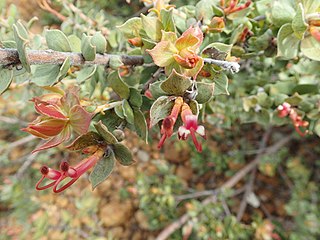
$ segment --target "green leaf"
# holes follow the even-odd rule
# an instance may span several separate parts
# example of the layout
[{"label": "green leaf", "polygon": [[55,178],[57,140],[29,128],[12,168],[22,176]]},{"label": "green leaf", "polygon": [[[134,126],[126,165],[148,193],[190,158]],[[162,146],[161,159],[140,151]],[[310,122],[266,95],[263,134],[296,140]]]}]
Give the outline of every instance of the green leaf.
[{"label": "green leaf", "polygon": [[320,61],[320,42],[317,41],[314,37],[310,36],[307,37],[301,41],[301,50],[304,55],[309,58],[316,61]]},{"label": "green leaf", "polygon": [[81,39],[79,38],[75,35],[70,35],[69,37],[68,35],[69,44],[70,42],[71,51],[74,52],[81,52]]},{"label": "green leaf", "polygon": [[57,81],[61,81],[67,74],[70,68],[71,64],[69,57],[67,57],[64,62],[59,69],[59,73],[58,76]]},{"label": "green leaf", "polygon": [[146,33],[148,37],[152,40],[156,42],[159,42],[161,39],[162,34],[161,31],[163,28],[163,26],[159,19],[156,17],[151,17],[141,14],[142,24],[142,26]]},{"label": "green leaf", "polygon": [[121,98],[125,99],[129,98],[130,94],[130,90],[128,85],[122,80],[118,72],[119,71],[113,71],[108,75],[107,80],[109,82],[110,86]]},{"label": "green leaf", "polygon": [[90,66],[82,68],[77,74],[77,82],[81,84],[82,83],[91,78],[95,73],[97,69],[97,65],[92,65],[94,66]]},{"label": "green leaf", "polygon": [[314,130],[314,131],[320,138],[320,120],[318,120],[315,125]]},{"label": "green leaf", "polygon": [[233,20],[244,18],[249,14],[252,9],[250,5],[249,7],[243,9],[239,11],[234,12],[228,15],[227,16],[228,19]]},{"label": "green leaf", "polygon": [[93,189],[95,189],[98,185],[104,181],[109,177],[113,170],[115,165],[115,157],[113,151],[109,151],[111,152],[105,157],[99,160],[95,166],[89,177],[89,179],[91,183]]},{"label": "green leaf", "polygon": [[14,38],[17,46],[17,50],[19,55],[19,59],[22,65],[26,70],[26,71],[30,73],[31,71],[30,65],[29,61],[27,57],[26,47],[29,42],[28,37],[28,32],[20,21],[17,22],[17,23],[13,25]]},{"label": "green leaf", "polygon": [[91,43],[94,46],[96,46],[96,51],[97,53],[101,53],[101,54],[105,53],[107,47],[107,43],[106,38],[100,33],[102,32],[97,32],[92,36]]},{"label": "green leaf", "polygon": [[73,51],[71,49],[70,43],[68,39],[64,33],[61,31],[56,29],[54,30],[47,30],[45,34],[46,41],[49,49],[62,52],[69,52]]},{"label": "green leaf", "polygon": [[277,55],[278,57],[282,57],[286,59],[291,59],[297,56],[298,52],[299,42],[300,42],[298,38],[295,35],[293,31],[292,27],[290,23],[283,25],[280,29],[277,36],[278,47],[278,51]]},{"label": "green leaf", "polygon": [[271,11],[272,23],[279,27],[287,23],[290,23],[294,17],[295,15],[295,1],[293,0],[277,0],[275,1],[274,2]]},{"label": "green leaf", "polygon": [[214,87],[214,95],[220,95],[224,94],[229,95],[228,88],[228,80],[227,76],[223,73],[219,73],[214,79],[215,86]]},{"label": "green leaf", "polygon": [[94,124],[94,126],[97,131],[103,138],[106,142],[108,144],[114,144],[118,142],[116,138],[108,129],[100,120],[98,123]]},{"label": "green leaf", "polygon": [[216,43],[212,43],[207,46],[202,50],[202,54],[204,54],[206,58],[207,57],[214,59],[220,60],[224,60],[231,51],[233,45],[231,44],[229,45],[221,43],[215,42]]},{"label": "green leaf", "polygon": [[81,50],[82,54],[86,61],[94,61],[96,56],[96,46],[92,45],[91,41],[92,37],[87,35],[83,33],[81,41]]},{"label": "green leaf", "polygon": [[212,4],[213,6],[213,1],[211,0],[200,0],[196,5],[195,11],[195,15],[198,20],[202,20],[205,22],[207,22],[211,20],[214,15],[213,9]]},{"label": "green leaf", "polygon": [[124,145],[120,143],[116,143],[118,144],[114,144],[113,148],[115,156],[115,157],[120,164],[124,166],[128,166],[134,163],[133,157],[131,151]]},{"label": "green leaf", "polygon": [[123,33],[126,38],[133,38],[139,36],[139,33],[142,28],[142,23],[141,18],[136,17],[132,18],[131,18],[124,23],[123,25],[117,27]]},{"label": "green leaf", "polygon": [[319,90],[318,85],[314,84],[301,84],[297,85],[297,86],[293,88],[292,92],[296,92],[300,94],[314,94],[319,93]]},{"label": "green leaf", "polygon": [[173,20],[173,16],[172,15],[173,9],[168,10],[164,9],[161,9],[160,13],[160,17],[163,27],[164,30],[168,32],[175,32],[175,25]]},{"label": "green leaf", "polygon": [[100,141],[103,141],[103,138],[97,133],[92,131],[80,136],[72,143],[66,147],[68,150],[73,151],[77,151],[82,150],[87,147],[92,146],[99,144]]},{"label": "green leaf", "polygon": [[55,84],[59,81],[63,79],[66,75],[70,67],[70,63],[69,56],[60,67],[60,65],[50,65],[46,64],[42,65],[36,67],[35,72],[31,81],[32,82],[33,82],[39,86],[51,86]]},{"label": "green leaf", "polygon": [[186,90],[190,88],[192,84],[192,82],[191,78],[185,76],[178,73],[177,73],[175,69],[174,68],[172,72],[167,79],[160,84],[160,88],[169,95],[182,96],[184,95]]},{"label": "green leaf", "polygon": [[120,105],[116,105],[118,106],[114,107],[114,110],[118,117],[122,118],[123,120],[125,117],[123,111],[122,104]]},{"label": "green leaf", "polygon": [[8,89],[12,81],[13,77],[13,70],[6,69],[2,67],[0,67],[0,95]]},{"label": "green leaf", "polygon": [[133,124],[134,124],[134,115],[133,110],[130,105],[128,101],[125,99],[124,99],[122,104],[123,112],[124,115],[128,123]]},{"label": "green leaf", "polygon": [[152,127],[160,121],[164,119],[166,116],[170,115],[172,109],[174,104],[174,98],[171,98],[167,96],[160,96],[152,105],[150,111],[150,128]]},{"label": "green leaf", "polygon": [[147,123],[144,115],[141,111],[141,110],[134,108],[134,125],[138,135],[141,138],[147,143],[148,143],[148,132]]},{"label": "green leaf", "polygon": [[198,115],[199,113],[199,105],[197,101],[195,100],[191,100],[189,103],[190,108],[192,112],[194,115]]},{"label": "green leaf", "polygon": [[305,18],[304,9],[301,3],[300,4],[299,2],[298,7],[295,17],[293,19],[292,24],[292,28],[294,32],[295,36],[301,40],[304,38],[304,35],[308,28],[308,24],[305,22]]},{"label": "green leaf", "polygon": [[122,61],[121,56],[113,55],[111,56],[110,57],[109,62],[109,66],[111,69],[118,70],[118,68],[124,65]]},{"label": "green leaf", "polygon": [[199,82],[197,83],[198,95],[196,97],[196,101],[201,104],[205,103],[211,100],[214,94],[214,91],[215,83],[209,83]]},{"label": "green leaf", "polygon": [[149,90],[150,90],[153,97],[154,99],[155,97],[155,99],[167,94],[167,93],[163,91],[160,87],[160,86],[162,82],[160,81],[158,81],[149,85]]},{"label": "green leaf", "polygon": [[143,100],[142,102],[142,97],[141,93],[138,89],[134,88],[130,88],[130,95],[129,100],[128,98],[130,104],[135,107],[141,107]]}]

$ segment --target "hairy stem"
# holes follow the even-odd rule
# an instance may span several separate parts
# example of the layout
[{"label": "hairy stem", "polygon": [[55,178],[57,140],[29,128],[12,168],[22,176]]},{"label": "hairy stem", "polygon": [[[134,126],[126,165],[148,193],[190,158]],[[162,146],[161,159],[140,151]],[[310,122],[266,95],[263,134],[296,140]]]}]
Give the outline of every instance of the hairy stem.
[{"label": "hairy stem", "polygon": [[[94,61],[85,61],[81,53],[65,52],[61,52],[50,50],[28,50],[27,53],[27,57],[31,65],[39,65],[46,64],[59,65],[63,63],[68,56],[71,62],[71,65],[108,65],[111,58],[117,55],[105,54],[97,54]],[[0,49],[0,65],[19,65],[20,63],[18,51],[15,49]],[[141,65],[144,63],[143,56],[138,55],[134,56],[125,55],[121,55],[121,60],[124,65]]]},{"label": "hairy stem", "polygon": [[206,63],[213,64],[219,66],[224,69],[229,70],[232,74],[239,72],[240,68],[240,65],[236,62],[231,62],[220,60],[213,59],[209,58],[204,58],[204,62]]}]

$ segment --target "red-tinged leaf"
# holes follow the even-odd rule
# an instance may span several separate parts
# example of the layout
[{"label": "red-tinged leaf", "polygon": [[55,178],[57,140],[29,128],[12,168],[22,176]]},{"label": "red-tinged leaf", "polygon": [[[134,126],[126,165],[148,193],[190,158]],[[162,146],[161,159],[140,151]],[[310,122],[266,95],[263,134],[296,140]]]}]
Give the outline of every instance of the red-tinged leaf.
[{"label": "red-tinged leaf", "polygon": [[87,147],[92,146],[99,144],[99,142],[103,141],[103,139],[98,133],[94,132],[89,132],[85,134],[80,136],[76,139],[69,145],[66,148],[71,151],[77,151],[82,150]]},{"label": "red-tinged leaf", "polygon": [[35,105],[35,110],[39,113],[53,118],[58,119],[66,120],[67,118],[60,110],[60,108],[55,104],[51,104],[41,100],[38,98],[33,98],[32,102],[33,101]]},{"label": "red-tinged leaf", "polygon": [[151,56],[152,57],[154,62],[157,66],[164,67],[169,65],[175,61],[172,55],[178,53],[178,51],[172,43],[168,41],[160,41],[152,50],[148,50],[148,52]]},{"label": "red-tinged leaf", "polygon": [[47,119],[36,124],[32,124],[27,127],[27,129],[30,129],[46,136],[49,137],[55,136],[59,134],[64,128],[67,122],[65,120],[51,119]]},{"label": "red-tinged leaf", "polygon": [[80,135],[84,134],[88,131],[93,114],[86,111],[82,106],[78,105],[72,107],[69,114],[70,114],[69,119],[70,119],[70,123],[73,129],[76,133]]},{"label": "red-tinged leaf", "polygon": [[34,150],[31,152],[33,153],[47,149],[52,148],[57,146],[63,142],[68,141],[71,135],[71,133],[70,128],[67,128],[57,136],[54,137],[49,140],[43,144],[38,147]]}]

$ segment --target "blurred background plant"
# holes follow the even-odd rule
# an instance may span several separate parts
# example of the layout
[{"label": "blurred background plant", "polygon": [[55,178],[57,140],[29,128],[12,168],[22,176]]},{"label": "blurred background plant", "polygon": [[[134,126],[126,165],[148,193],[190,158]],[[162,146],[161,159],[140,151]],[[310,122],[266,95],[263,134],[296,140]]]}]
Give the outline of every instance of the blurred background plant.
[{"label": "blurred background plant", "polygon": [[[32,104],[28,100],[44,91],[30,82],[31,75],[20,69],[16,69],[15,78],[9,90],[0,97],[0,144],[0,239],[153,239],[171,231],[171,223],[178,223],[169,239],[306,239],[315,240],[320,238],[319,146],[320,122],[319,118],[320,106],[319,85],[320,63],[298,55],[291,59],[277,58],[276,36],[279,44],[282,38],[276,34],[282,24],[268,24],[279,19],[273,11],[284,11],[283,6],[294,1],[282,1],[261,0],[253,2],[254,8],[251,13],[238,19],[230,14],[227,21],[232,21],[221,35],[210,33],[204,42],[221,41],[234,44],[230,55],[242,58],[241,71],[220,86],[219,90],[230,95],[219,95],[205,105],[200,113],[205,122],[207,137],[202,154],[197,153],[188,143],[169,140],[162,151],[157,150],[157,143],[151,139],[157,134],[151,132],[148,146],[134,134],[126,131],[127,138],[126,143],[133,152],[137,163],[130,167],[117,166],[111,178],[104,182],[92,192],[85,178],[81,178],[77,186],[64,194],[54,195],[50,192],[36,192],[34,186],[39,176],[39,168],[43,163],[58,167],[58,159],[67,159],[76,163],[81,156],[57,148],[33,155],[29,153],[41,142],[21,131],[35,116]],[[63,0],[11,1],[0,0],[0,41],[9,45],[13,35],[12,25],[22,17],[30,28],[31,45],[33,49],[45,49],[42,28],[48,26],[62,30],[67,35],[93,34],[99,30],[108,40],[107,53],[135,52],[115,27],[132,17],[146,12],[151,7],[139,1],[75,1]],[[67,85],[76,81],[81,83],[82,97],[99,105],[110,99],[111,92],[105,91],[105,72],[103,66],[98,66],[94,76],[80,79],[76,68],[71,69],[62,85]],[[310,122],[308,129],[315,134],[301,138],[294,132],[290,119],[279,118],[276,108],[285,101],[296,106],[302,116],[306,116]],[[205,9],[221,1],[198,1],[171,1],[187,17],[190,24],[198,20],[196,14],[210,14]],[[126,79],[130,86],[147,81],[152,67],[144,70],[138,66]],[[240,42],[239,38],[246,26],[254,35]],[[220,189],[226,182],[231,189]],[[286,142],[281,142],[286,136],[291,136]],[[216,15],[220,10],[213,7]],[[252,18],[262,16],[261,20]]]}]

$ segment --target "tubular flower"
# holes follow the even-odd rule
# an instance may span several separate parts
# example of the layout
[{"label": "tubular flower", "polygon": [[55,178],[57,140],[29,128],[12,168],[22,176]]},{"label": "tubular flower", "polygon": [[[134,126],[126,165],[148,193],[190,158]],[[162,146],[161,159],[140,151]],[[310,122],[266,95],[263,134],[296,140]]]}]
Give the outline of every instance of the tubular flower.
[{"label": "tubular flower", "polygon": [[184,103],[183,104],[181,112],[181,117],[184,124],[184,126],[180,126],[178,130],[178,135],[179,139],[186,140],[190,134],[191,136],[194,144],[198,152],[202,152],[202,147],[200,143],[197,140],[195,133],[198,133],[201,137],[206,138],[205,134],[205,130],[204,126],[200,125],[198,125],[197,120],[197,116],[193,114],[188,104]]},{"label": "tubular flower", "polygon": [[173,133],[173,128],[178,117],[180,113],[181,108],[183,104],[183,100],[182,97],[177,97],[176,99],[170,115],[165,118],[162,123],[161,130],[162,137],[161,138],[158,145],[158,148],[161,148],[163,145],[166,139],[170,137]]},{"label": "tubular flower", "polygon": [[203,58],[197,55],[199,48],[203,41],[203,34],[199,26],[198,26],[188,28],[178,39],[175,32],[166,32],[162,31],[162,37],[160,42],[158,42],[154,48],[150,50],[147,50],[153,59],[155,64],[161,67],[165,67],[166,73],[171,73],[174,68],[178,73],[181,73],[189,77],[196,77],[202,68],[204,63]]},{"label": "tubular flower", "polygon": [[226,15],[236,12],[240,11],[247,8],[251,5],[252,1],[251,0],[247,0],[246,3],[242,4],[243,5],[237,6],[239,0],[233,0],[227,1],[228,3],[226,4],[224,0],[221,0],[221,5],[224,9],[224,11]]},{"label": "tubular flower", "polygon": [[295,108],[292,108],[290,104],[285,102],[277,108],[278,112],[278,116],[281,118],[283,118],[287,116],[289,116],[294,126],[297,133],[301,136],[305,136],[308,132],[308,130],[303,128],[305,128],[308,127],[309,123],[308,121],[304,121],[301,116],[299,116]]},{"label": "tubular flower", "polygon": [[[83,174],[94,166],[103,156],[105,152],[103,148],[98,148],[92,155],[87,158],[83,160],[74,167],[70,166],[67,162],[63,161],[60,165],[60,170],[55,170],[50,168],[46,166],[42,166],[40,170],[42,175],[41,179],[40,179],[36,185],[36,190],[42,190],[53,187],[53,192],[58,193],[63,191],[69,187],[80,178]],[[40,186],[44,179],[53,180],[44,186]],[[70,180],[63,185],[59,186],[61,182],[67,178]]]},{"label": "tubular flower", "polygon": [[65,92],[61,91],[54,93],[46,94],[42,96],[31,99],[33,100],[36,112],[40,114],[33,122],[29,123],[28,127],[22,129],[22,130],[42,139],[46,139],[47,141],[32,152],[35,152],[54,147],[70,139],[72,131],[80,135],[87,132],[93,114],[88,113],[81,105],[75,89]]}]

